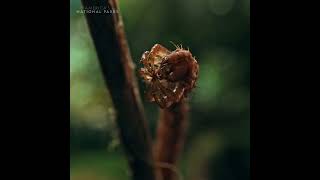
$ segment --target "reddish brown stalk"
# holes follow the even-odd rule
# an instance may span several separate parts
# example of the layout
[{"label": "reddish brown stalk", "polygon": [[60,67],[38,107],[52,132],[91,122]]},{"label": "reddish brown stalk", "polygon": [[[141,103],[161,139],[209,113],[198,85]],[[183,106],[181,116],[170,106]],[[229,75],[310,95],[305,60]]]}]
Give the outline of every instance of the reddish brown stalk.
[{"label": "reddish brown stalk", "polygon": [[187,127],[188,109],[188,105],[185,99],[190,91],[195,87],[198,76],[199,66],[196,60],[192,55],[190,51],[175,45],[177,49],[172,52],[159,44],[155,44],[150,50],[143,53],[141,60],[144,67],[140,69],[140,74],[146,83],[148,88],[146,96],[150,102],[156,102],[160,108],[160,118],[158,122],[157,137],[157,141],[154,147],[154,152],[157,169],[156,172],[156,176],[158,180],[177,180],[180,174],[177,165],[178,159],[183,146]]},{"label": "reddish brown stalk", "polygon": [[[155,159],[157,167],[156,176],[157,174],[157,179],[162,180],[174,180],[178,179],[179,174],[176,170],[179,157],[182,150],[185,139],[188,121],[188,108],[189,110],[188,104],[184,99],[179,102],[174,104],[168,108],[160,109],[160,117],[158,123],[157,135],[157,139],[156,143],[154,147],[154,151]],[[166,167],[162,165],[169,165]]]}]

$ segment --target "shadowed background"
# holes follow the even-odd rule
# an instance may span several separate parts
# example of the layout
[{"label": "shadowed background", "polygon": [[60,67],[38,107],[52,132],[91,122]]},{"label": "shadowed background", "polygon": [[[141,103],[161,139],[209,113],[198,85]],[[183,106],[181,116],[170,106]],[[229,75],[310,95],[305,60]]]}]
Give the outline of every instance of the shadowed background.
[{"label": "shadowed background", "polygon": [[[139,61],[143,52],[150,49],[156,42],[174,51],[174,46],[169,42],[171,41],[189,48],[200,64],[200,72],[197,87],[190,96],[190,125],[183,154],[180,163],[180,168],[185,180],[242,180],[249,179],[250,135],[250,15],[250,0],[178,0],[174,1],[168,0],[158,1],[136,0],[134,1],[119,1],[131,54],[137,69],[141,67]],[[126,160],[118,138],[115,123],[114,111],[107,87],[105,86],[85,20],[84,15],[75,12],[81,8],[80,0],[71,0],[70,21],[70,96],[70,120],[71,180],[129,180],[129,172]],[[158,113],[157,105],[146,102],[144,97],[142,97],[149,125],[154,137]],[[140,93],[144,94],[145,86],[139,77]]]}]

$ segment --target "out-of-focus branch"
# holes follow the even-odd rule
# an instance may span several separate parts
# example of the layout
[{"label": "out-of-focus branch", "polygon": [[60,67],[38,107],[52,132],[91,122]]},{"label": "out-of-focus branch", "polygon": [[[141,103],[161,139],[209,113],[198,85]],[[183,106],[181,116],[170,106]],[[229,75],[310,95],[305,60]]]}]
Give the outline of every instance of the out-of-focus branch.
[{"label": "out-of-focus branch", "polygon": [[151,139],[147,127],[142,104],[141,101],[134,72],[134,67],[125,35],[123,23],[116,0],[82,0],[83,6],[85,7],[108,7],[105,9],[109,11],[114,10],[118,13],[103,13],[99,14],[95,13],[89,13],[85,14],[90,31],[97,53],[104,77],[110,93],[112,97],[113,103],[117,113],[117,123],[119,130],[122,144],[127,154],[130,167],[132,171],[133,180],[154,180],[155,176],[153,164],[153,158],[151,148]]}]

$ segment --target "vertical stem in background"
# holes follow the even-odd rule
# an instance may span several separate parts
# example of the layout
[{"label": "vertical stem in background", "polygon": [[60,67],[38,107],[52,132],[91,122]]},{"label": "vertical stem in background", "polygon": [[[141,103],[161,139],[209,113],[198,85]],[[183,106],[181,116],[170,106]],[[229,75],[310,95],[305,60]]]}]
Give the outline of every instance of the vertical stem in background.
[{"label": "vertical stem in background", "polygon": [[130,167],[132,171],[132,176],[133,180],[154,180],[155,176],[153,164],[153,158],[151,148],[151,139],[148,130],[140,97],[134,72],[134,67],[125,35],[123,23],[116,0],[82,0],[84,7],[107,7],[107,10],[115,10],[119,13],[103,13],[99,14],[95,13],[89,13],[85,14],[89,28],[101,67],[104,78],[110,92],[117,115],[117,124],[119,129],[120,137],[123,147],[127,155]]},{"label": "vertical stem in background", "polygon": [[[157,141],[154,148],[155,161],[161,165],[157,168],[157,172],[156,172],[158,179],[169,180],[173,180],[177,179],[177,174],[172,167],[176,167],[179,156],[182,150],[185,138],[188,121],[188,103],[183,99],[178,103],[174,104],[168,108],[160,110],[160,118],[158,122],[157,137]],[[168,167],[161,167],[163,163],[171,165]]]}]

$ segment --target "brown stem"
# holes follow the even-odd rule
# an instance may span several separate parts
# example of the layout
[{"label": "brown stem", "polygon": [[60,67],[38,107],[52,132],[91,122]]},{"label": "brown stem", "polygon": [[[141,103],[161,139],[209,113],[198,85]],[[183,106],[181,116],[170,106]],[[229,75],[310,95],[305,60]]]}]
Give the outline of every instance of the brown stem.
[{"label": "brown stem", "polygon": [[135,180],[154,180],[155,176],[153,164],[153,160],[151,148],[151,139],[148,131],[143,109],[137,85],[137,81],[134,74],[134,67],[125,35],[123,23],[116,0],[82,0],[83,7],[107,7],[107,10],[114,10],[119,13],[103,13],[99,14],[91,13],[87,13],[86,17],[89,28],[97,54],[102,70],[104,78],[110,92],[117,115],[117,124],[119,129],[120,137],[123,147],[126,152],[131,170],[132,170],[132,178]]},{"label": "brown stem", "polygon": [[[155,145],[154,150],[155,160],[159,165],[156,172],[157,176],[157,179],[169,180],[173,180],[177,179],[178,175],[172,167],[177,167],[177,162],[180,154],[182,150],[185,138],[188,120],[188,104],[185,100],[181,100],[180,102],[172,105],[168,108],[164,109],[160,109],[160,118],[158,123],[157,136],[157,141]],[[167,164],[171,166],[164,168],[160,164]]]}]

